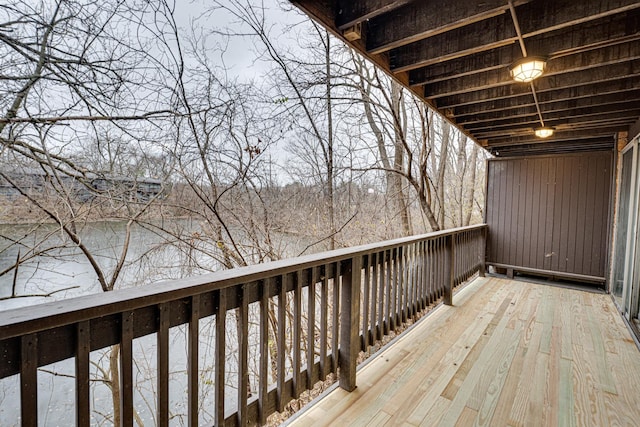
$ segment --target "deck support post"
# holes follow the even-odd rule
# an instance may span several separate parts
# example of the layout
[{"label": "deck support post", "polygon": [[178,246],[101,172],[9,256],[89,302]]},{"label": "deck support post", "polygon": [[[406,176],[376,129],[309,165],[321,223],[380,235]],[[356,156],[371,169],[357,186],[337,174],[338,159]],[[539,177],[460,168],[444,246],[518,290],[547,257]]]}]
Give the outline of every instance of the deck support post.
[{"label": "deck support post", "polygon": [[356,376],[357,358],[360,350],[359,333],[360,305],[361,273],[362,258],[359,254],[352,258],[352,259],[342,263],[341,268],[342,281],[341,294],[341,303],[342,309],[340,319],[339,377],[339,383],[340,387],[348,391],[353,391],[356,387]]},{"label": "deck support post", "polygon": [[455,235],[450,235],[445,238],[445,271],[444,278],[445,282],[443,298],[443,304],[451,306],[453,305],[452,297],[455,277]]}]

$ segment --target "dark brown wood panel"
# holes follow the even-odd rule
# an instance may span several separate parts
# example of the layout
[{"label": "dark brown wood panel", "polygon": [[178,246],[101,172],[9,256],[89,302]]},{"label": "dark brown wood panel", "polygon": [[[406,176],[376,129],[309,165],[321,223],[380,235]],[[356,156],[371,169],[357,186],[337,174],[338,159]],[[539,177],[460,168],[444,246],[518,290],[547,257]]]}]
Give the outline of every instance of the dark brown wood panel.
[{"label": "dark brown wood panel", "polygon": [[608,242],[610,192],[612,176],[612,151],[595,152],[554,156],[524,157],[490,160],[488,166],[486,219],[490,237],[487,241],[487,264],[512,267],[516,270],[545,272],[550,275],[577,275],[604,280]]}]

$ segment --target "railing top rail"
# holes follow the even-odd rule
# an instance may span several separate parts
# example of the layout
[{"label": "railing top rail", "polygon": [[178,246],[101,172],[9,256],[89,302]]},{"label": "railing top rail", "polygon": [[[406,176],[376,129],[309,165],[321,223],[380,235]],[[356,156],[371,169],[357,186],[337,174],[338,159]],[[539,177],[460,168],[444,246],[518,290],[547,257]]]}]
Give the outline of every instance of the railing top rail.
[{"label": "railing top rail", "polygon": [[467,231],[486,228],[486,223],[472,226],[454,228],[441,231],[319,253],[227,270],[176,280],[160,282],[149,285],[78,297],[65,300],[41,304],[34,307],[23,307],[0,312],[0,340],[66,325],[98,317],[172,301],[245,283],[249,283],[309,268],[341,261],[372,252],[378,252],[412,243],[461,233]]}]

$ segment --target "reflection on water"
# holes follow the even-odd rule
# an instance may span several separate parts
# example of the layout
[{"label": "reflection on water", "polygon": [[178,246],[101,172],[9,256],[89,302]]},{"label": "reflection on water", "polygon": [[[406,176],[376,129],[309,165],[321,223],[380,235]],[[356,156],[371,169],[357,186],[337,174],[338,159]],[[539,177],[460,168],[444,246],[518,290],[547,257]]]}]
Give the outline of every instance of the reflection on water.
[{"label": "reflection on water", "polygon": [[[15,277],[15,294],[20,296],[31,295],[51,295],[15,298],[0,300],[0,310],[64,299],[87,294],[102,292],[97,277],[86,256],[54,225],[36,226],[20,224],[16,225],[0,225],[0,273],[13,266],[18,256],[34,256],[20,266]],[[150,228],[137,226],[132,229],[131,242],[119,287],[139,286],[161,280],[192,276],[217,269],[214,258],[209,256],[215,243],[196,239],[190,241],[188,245]],[[74,360],[66,360],[38,370],[39,418],[44,425],[74,425]],[[156,355],[156,336],[155,334],[134,340],[134,376],[136,384],[134,407],[146,425],[155,425]],[[186,328],[182,326],[170,329],[170,411],[172,415],[171,425],[186,425],[187,383]],[[110,275],[117,263],[123,246],[126,224],[117,222],[101,222],[88,225],[79,231],[82,241],[95,256],[101,268]],[[91,407],[92,425],[112,425],[112,397],[107,381],[109,373],[109,348],[91,352]],[[215,320],[211,317],[201,320],[200,333],[200,375],[201,423],[210,423],[212,419],[214,370]],[[237,388],[237,341],[234,314],[231,310],[227,317],[226,406],[232,408],[236,406]],[[19,379],[15,376],[0,381],[0,426],[20,426]],[[185,220],[172,223],[172,227],[182,236],[198,236],[203,234],[198,223]],[[0,299],[12,295],[15,268],[0,277]],[[290,254],[307,246],[305,241],[280,236],[282,252]],[[249,363],[251,373],[258,372],[258,345],[250,345]],[[259,330],[250,327],[250,343],[258,343]],[[37,245],[46,250],[40,254],[29,252]],[[250,318],[257,318],[257,306],[250,308]],[[256,388],[255,377],[251,374],[252,387]]]},{"label": "reflection on water", "polygon": [[[0,298],[11,296],[15,278],[15,296],[35,295],[31,297],[23,297],[0,301],[0,310],[102,292],[96,273],[88,259],[82,252],[59,228],[52,224],[37,227],[33,225],[18,224],[14,225],[0,225],[0,273],[15,265],[18,253],[22,256],[33,256],[26,262],[21,264],[17,272],[13,269],[0,277]],[[174,279],[216,269],[217,265],[211,257],[204,256],[203,252],[196,252],[198,268],[194,267],[194,254],[189,252],[185,245],[167,243],[169,237],[149,228],[133,226],[125,265],[115,288],[137,286],[167,279]],[[99,222],[86,225],[78,234],[109,280],[123,249],[126,224],[122,222]],[[184,220],[179,223],[181,233],[194,233],[199,231],[198,224]],[[40,254],[34,251],[34,247],[39,247]]]}]

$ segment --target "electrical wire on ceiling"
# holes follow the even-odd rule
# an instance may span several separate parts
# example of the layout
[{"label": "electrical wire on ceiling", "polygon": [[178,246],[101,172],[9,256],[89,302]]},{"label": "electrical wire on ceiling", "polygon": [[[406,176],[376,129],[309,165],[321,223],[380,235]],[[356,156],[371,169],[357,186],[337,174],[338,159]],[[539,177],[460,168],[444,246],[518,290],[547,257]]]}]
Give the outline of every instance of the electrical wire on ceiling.
[{"label": "electrical wire on ceiling", "polygon": [[[514,25],[516,33],[522,53],[523,57],[528,57],[527,52],[523,37],[521,31],[518,18],[512,0],[508,0],[508,4]],[[530,85],[540,123],[542,128],[546,127],[545,126],[544,121],[538,100],[537,93],[533,81],[529,83]]]}]

